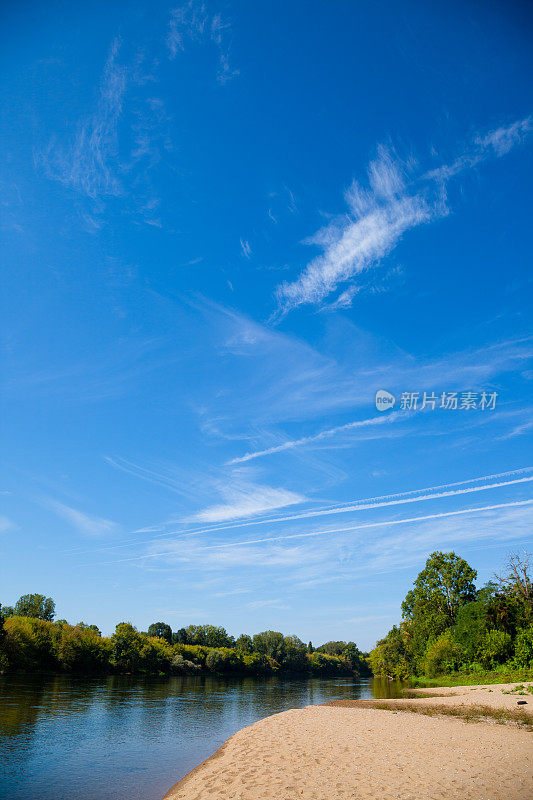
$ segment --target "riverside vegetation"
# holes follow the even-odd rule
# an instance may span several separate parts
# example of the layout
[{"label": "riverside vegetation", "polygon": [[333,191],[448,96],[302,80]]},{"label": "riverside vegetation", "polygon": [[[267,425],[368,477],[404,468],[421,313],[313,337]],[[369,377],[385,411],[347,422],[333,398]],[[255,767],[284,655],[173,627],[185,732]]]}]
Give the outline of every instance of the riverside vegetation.
[{"label": "riverside vegetation", "polygon": [[201,674],[240,674],[244,675],[301,674],[312,676],[334,676],[347,675],[358,677],[370,674],[365,657],[353,642],[331,641],[315,649],[310,642],[307,646],[296,636],[287,636],[275,631],[267,631],[251,636],[243,634],[235,640],[224,628],[210,625],[192,625],[173,632],[168,624],[158,622],[151,625],[146,632],[140,632],[129,622],[119,623],[112,637],[103,637],[96,626],[81,622],[73,626],[65,620],[54,621],[55,604],[53,600],[38,594],[22,596],[14,607],[0,607],[0,672],[61,672],[83,674],[190,675]]},{"label": "riverside vegetation", "polygon": [[465,560],[453,553],[434,552],[428,559],[402,604],[403,621],[378,642],[370,654],[363,654],[353,642],[331,641],[316,648],[298,638],[270,630],[251,636],[244,634],[235,639],[224,628],[211,625],[193,625],[174,631],[165,622],[152,623],[146,632],[140,632],[129,622],[118,623],[114,635],[104,638],[96,626],[81,622],[73,626],[65,620],[54,621],[55,605],[53,600],[38,594],[25,595],[12,607],[0,606],[0,672],[48,672],[155,675],[234,674],[239,675],[302,674],[312,676],[385,676],[421,686],[437,682],[442,685],[533,680],[533,586],[529,573],[529,556],[511,555],[503,573],[479,590],[474,584],[478,574]]},{"label": "riverside vegetation", "polygon": [[435,552],[428,559],[402,604],[402,622],[379,641],[369,655],[369,663],[375,675],[386,675],[401,680],[410,679],[413,684],[421,686],[436,682],[440,685],[456,685],[519,681],[533,678],[533,585],[529,572],[530,556],[511,553],[503,572],[481,589],[476,589],[477,572],[464,560],[454,553]]}]

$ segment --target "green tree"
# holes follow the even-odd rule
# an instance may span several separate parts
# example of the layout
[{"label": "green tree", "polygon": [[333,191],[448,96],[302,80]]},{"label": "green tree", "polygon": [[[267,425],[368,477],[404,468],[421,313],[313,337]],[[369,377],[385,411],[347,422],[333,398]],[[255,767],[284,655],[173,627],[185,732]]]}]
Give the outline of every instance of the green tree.
[{"label": "green tree", "polygon": [[347,645],[345,641],[329,641],[317,648],[317,652],[322,652],[331,655],[341,655],[345,650]]},{"label": "green tree", "polygon": [[399,679],[405,678],[413,672],[413,663],[408,644],[409,640],[408,629],[405,624],[400,627],[394,626],[384,638],[376,643],[376,647],[369,653],[369,662],[374,675],[391,677]]},{"label": "green tree", "polygon": [[455,622],[456,614],[461,605],[473,601],[477,595],[474,583],[477,573],[468,563],[454,553],[445,553],[437,551],[431,554],[402,605],[402,616],[411,622],[410,632],[411,638],[410,645],[414,658],[422,668],[422,662],[428,641],[436,638]]},{"label": "green tree", "polygon": [[428,643],[424,659],[424,672],[429,677],[434,677],[440,674],[448,674],[458,669],[464,657],[464,650],[455,640],[449,628],[436,639]]},{"label": "green tree", "polygon": [[281,665],[285,670],[297,672],[304,672],[308,670],[307,649],[306,645],[295,635],[284,636],[284,653]]},{"label": "green tree", "polygon": [[507,632],[500,630],[489,630],[484,635],[480,643],[479,658],[483,666],[488,669],[492,669],[503,663],[510,657],[512,649],[512,638]]},{"label": "green tree", "polygon": [[92,631],[93,632],[97,635],[101,637],[102,635],[100,629],[94,624],[89,624],[82,621],[78,623],[77,623],[76,627],[82,630]]},{"label": "green tree", "polygon": [[53,650],[53,640],[54,626],[51,622],[30,617],[16,616],[11,616],[4,621],[5,638],[3,646],[10,670],[29,672],[35,672],[52,670],[58,667]]},{"label": "green tree", "polygon": [[515,659],[517,664],[522,667],[533,667],[533,624],[519,633],[516,639],[515,646]]},{"label": "green tree", "polygon": [[0,645],[1,645],[5,637],[4,622],[5,622],[6,616],[3,609],[1,603],[0,606]]},{"label": "green tree", "polygon": [[143,637],[131,623],[123,622],[116,625],[115,633],[111,636],[111,663],[118,671],[132,673],[138,672],[141,666],[142,659]]},{"label": "green tree", "polygon": [[362,653],[354,642],[348,642],[342,654],[343,658],[348,661],[353,671],[360,676],[368,676],[370,672],[368,664]]},{"label": "green tree", "polygon": [[274,660],[281,665],[285,656],[286,648],[285,640],[283,634],[275,631],[267,630],[253,636],[253,647],[255,651],[268,657]]},{"label": "green tree", "polygon": [[472,662],[477,660],[481,641],[487,629],[488,621],[488,606],[484,601],[479,599],[461,606],[457,611],[455,624],[452,629],[455,641],[463,648],[464,657],[467,662]]},{"label": "green tree", "polygon": [[161,622],[157,622],[151,624],[148,628],[147,633],[149,637],[153,637],[162,639],[171,644],[172,642],[172,632],[171,628],[168,624]]},{"label": "green tree", "polygon": [[172,634],[172,644],[188,644],[187,632],[185,628],[181,628]]},{"label": "green tree", "polygon": [[235,643],[233,637],[229,636],[225,628],[211,625],[190,625],[185,630],[187,639],[187,643],[197,645],[212,647],[233,647]]},{"label": "green tree", "polygon": [[426,563],[425,568],[419,574],[415,582],[413,589],[409,591],[402,605],[403,616],[407,618],[413,618],[419,610],[426,614],[434,614],[447,619],[450,623],[454,621],[457,610],[460,606],[475,599],[476,595],[476,589],[474,583],[478,573],[468,563],[453,552],[449,553],[443,553],[438,551],[431,554]]},{"label": "green tree", "polygon": [[96,626],[89,626],[83,623],[73,626],[65,623],[60,625],[56,622],[53,626],[52,641],[52,647],[54,655],[61,668],[68,672],[77,672],[83,674],[108,671],[111,646],[109,639],[102,638],[100,633]]},{"label": "green tree", "polygon": [[55,603],[51,598],[47,598],[43,595],[39,594],[28,594],[20,597],[14,608],[14,615],[34,618],[49,621],[53,621],[55,613]]},{"label": "green tree", "polygon": [[254,648],[253,647],[252,637],[247,634],[242,634],[236,639],[235,646],[238,651],[245,653],[252,653]]}]

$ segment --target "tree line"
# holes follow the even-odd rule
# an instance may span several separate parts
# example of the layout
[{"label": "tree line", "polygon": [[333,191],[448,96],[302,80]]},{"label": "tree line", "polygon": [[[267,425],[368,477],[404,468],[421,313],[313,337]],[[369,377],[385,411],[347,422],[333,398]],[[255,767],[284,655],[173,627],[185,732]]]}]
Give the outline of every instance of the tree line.
[{"label": "tree line", "polygon": [[152,623],[146,632],[139,631],[129,622],[119,623],[111,637],[103,637],[97,626],[82,622],[72,625],[65,620],[55,620],[55,602],[37,593],[21,596],[14,607],[0,606],[0,672],[61,672],[83,674],[129,674],[150,675],[241,674],[245,675],[300,674],[323,676],[351,675],[360,676],[370,674],[365,656],[353,642],[330,641],[315,649],[310,641],[307,646],[296,636],[269,630],[252,636],[244,634],[235,639],[222,627],[210,625],[192,625],[175,631],[165,622]]},{"label": "tree line", "polygon": [[533,669],[533,586],[529,571],[530,555],[511,554],[503,571],[481,589],[476,589],[477,572],[463,559],[453,553],[433,552],[402,604],[402,622],[379,641],[368,657],[373,674],[402,679],[412,676],[433,677],[455,673],[473,673],[491,670]]}]

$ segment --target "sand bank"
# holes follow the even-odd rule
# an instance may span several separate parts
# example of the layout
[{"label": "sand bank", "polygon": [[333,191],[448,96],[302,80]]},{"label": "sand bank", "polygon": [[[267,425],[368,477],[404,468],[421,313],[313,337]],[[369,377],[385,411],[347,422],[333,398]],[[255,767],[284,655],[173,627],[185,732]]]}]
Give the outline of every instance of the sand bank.
[{"label": "sand bank", "polygon": [[[333,704],[288,711],[268,717],[236,733],[216,753],[173,787],[165,796],[165,800],[522,800],[533,800],[533,734],[513,725],[501,725],[486,721],[467,723],[460,719],[441,716],[427,716],[409,711],[379,710],[371,707],[372,701],[358,701],[354,708],[349,701],[338,701]],[[404,701],[386,701],[397,705],[404,703],[459,705],[477,704],[516,709],[518,700],[529,701],[525,709],[533,709],[533,695],[521,697],[504,694],[511,686],[457,687],[423,692],[448,696]]]}]

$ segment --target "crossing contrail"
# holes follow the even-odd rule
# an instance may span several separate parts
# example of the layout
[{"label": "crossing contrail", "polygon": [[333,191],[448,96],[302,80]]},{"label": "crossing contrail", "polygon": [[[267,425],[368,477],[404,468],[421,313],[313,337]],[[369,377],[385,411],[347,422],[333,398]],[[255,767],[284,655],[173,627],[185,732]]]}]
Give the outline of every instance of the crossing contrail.
[{"label": "crossing contrail", "polygon": [[[395,520],[388,520],[340,528],[270,537],[234,542],[226,542],[221,544],[200,546],[198,550],[208,550],[233,548],[250,545],[329,535],[384,527],[388,527],[456,516],[479,513],[506,508],[529,506],[533,504],[533,498],[528,500],[518,501],[471,508]],[[176,555],[176,549],[125,558],[103,563],[119,563],[161,557],[169,555]]]}]

